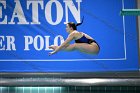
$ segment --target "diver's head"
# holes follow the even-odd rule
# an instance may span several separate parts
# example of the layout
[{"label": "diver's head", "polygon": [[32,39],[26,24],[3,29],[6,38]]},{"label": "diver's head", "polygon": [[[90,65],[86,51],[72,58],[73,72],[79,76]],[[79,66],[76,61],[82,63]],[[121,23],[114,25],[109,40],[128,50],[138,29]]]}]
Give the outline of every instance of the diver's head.
[{"label": "diver's head", "polygon": [[69,33],[75,30],[77,30],[77,26],[81,25],[83,23],[84,17],[83,18],[81,23],[79,23],[75,24],[74,22],[70,22],[66,24],[66,31]]},{"label": "diver's head", "polygon": [[70,22],[66,24],[66,31],[69,33],[75,30],[77,30],[77,28],[74,22]]}]

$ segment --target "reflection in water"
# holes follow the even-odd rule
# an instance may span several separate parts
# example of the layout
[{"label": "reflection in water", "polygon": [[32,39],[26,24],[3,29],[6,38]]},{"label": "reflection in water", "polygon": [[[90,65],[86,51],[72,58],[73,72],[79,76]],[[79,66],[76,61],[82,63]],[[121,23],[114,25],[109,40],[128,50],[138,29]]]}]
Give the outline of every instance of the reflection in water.
[{"label": "reflection in water", "polygon": [[140,90],[138,86],[137,87],[133,86],[134,87],[126,86],[113,86],[115,87],[111,86],[92,86],[86,87],[82,86],[84,87],[79,86],[81,87],[74,86],[71,86],[67,87],[0,87],[0,93],[102,93],[100,92],[105,93],[109,92],[111,93],[118,92],[116,93],[130,92],[128,93],[133,92],[135,93]]}]

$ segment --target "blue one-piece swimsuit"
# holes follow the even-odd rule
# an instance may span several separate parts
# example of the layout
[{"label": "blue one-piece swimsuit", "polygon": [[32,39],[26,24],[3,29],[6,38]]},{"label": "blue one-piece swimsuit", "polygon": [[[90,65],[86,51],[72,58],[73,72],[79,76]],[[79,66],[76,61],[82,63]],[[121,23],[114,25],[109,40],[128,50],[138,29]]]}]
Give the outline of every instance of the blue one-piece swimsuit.
[{"label": "blue one-piece swimsuit", "polygon": [[100,50],[100,47],[96,41],[95,40],[86,38],[84,34],[80,39],[75,40],[75,43],[86,43],[91,44],[93,42],[97,44]]}]

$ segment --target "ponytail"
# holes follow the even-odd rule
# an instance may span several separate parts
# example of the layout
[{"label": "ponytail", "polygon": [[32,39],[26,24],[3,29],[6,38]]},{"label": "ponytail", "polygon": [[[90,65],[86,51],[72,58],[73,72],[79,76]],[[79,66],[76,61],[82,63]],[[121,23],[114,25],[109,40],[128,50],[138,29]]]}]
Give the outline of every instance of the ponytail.
[{"label": "ponytail", "polygon": [[74,29],[72,30],[77,30],[77,26],[81,25],[83,23],[84,17],[83,15],[82,21],[83,22],[79,23],[76,24],[72,22],[69,22],[68,25]]},{"label": "ponytail", "polygon": [[84,17],[83,15],[82,22],[80,23],[75,24],[76,26],[76,27],[82,24],[84,19]]}]

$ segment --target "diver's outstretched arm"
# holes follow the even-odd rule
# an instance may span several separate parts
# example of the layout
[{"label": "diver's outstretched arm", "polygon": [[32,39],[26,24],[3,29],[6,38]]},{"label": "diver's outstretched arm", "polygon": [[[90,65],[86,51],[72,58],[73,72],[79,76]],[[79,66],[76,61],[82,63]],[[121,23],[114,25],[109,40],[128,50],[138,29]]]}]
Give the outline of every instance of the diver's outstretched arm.
[{"label": "diver's outstretched arm", "polygon": [[55,54],[57,52],[62,49],[68,44],[69,44],[69,42],[73,40],[75,36],[75,33],[71,33],[65,41],[58,47],[52,52],[49,53],[49,55]]},{"label": "diver's outstretched arm", "polygon": [[[61,49],[62,50],[67,51],[71,51],[75,49],[75,44],[66,44],[68,45],[64,45],[66,46]],[[55,51],[59,46],[52,45],[48,47],[50,48],[48,49],[53,49]]]}]

